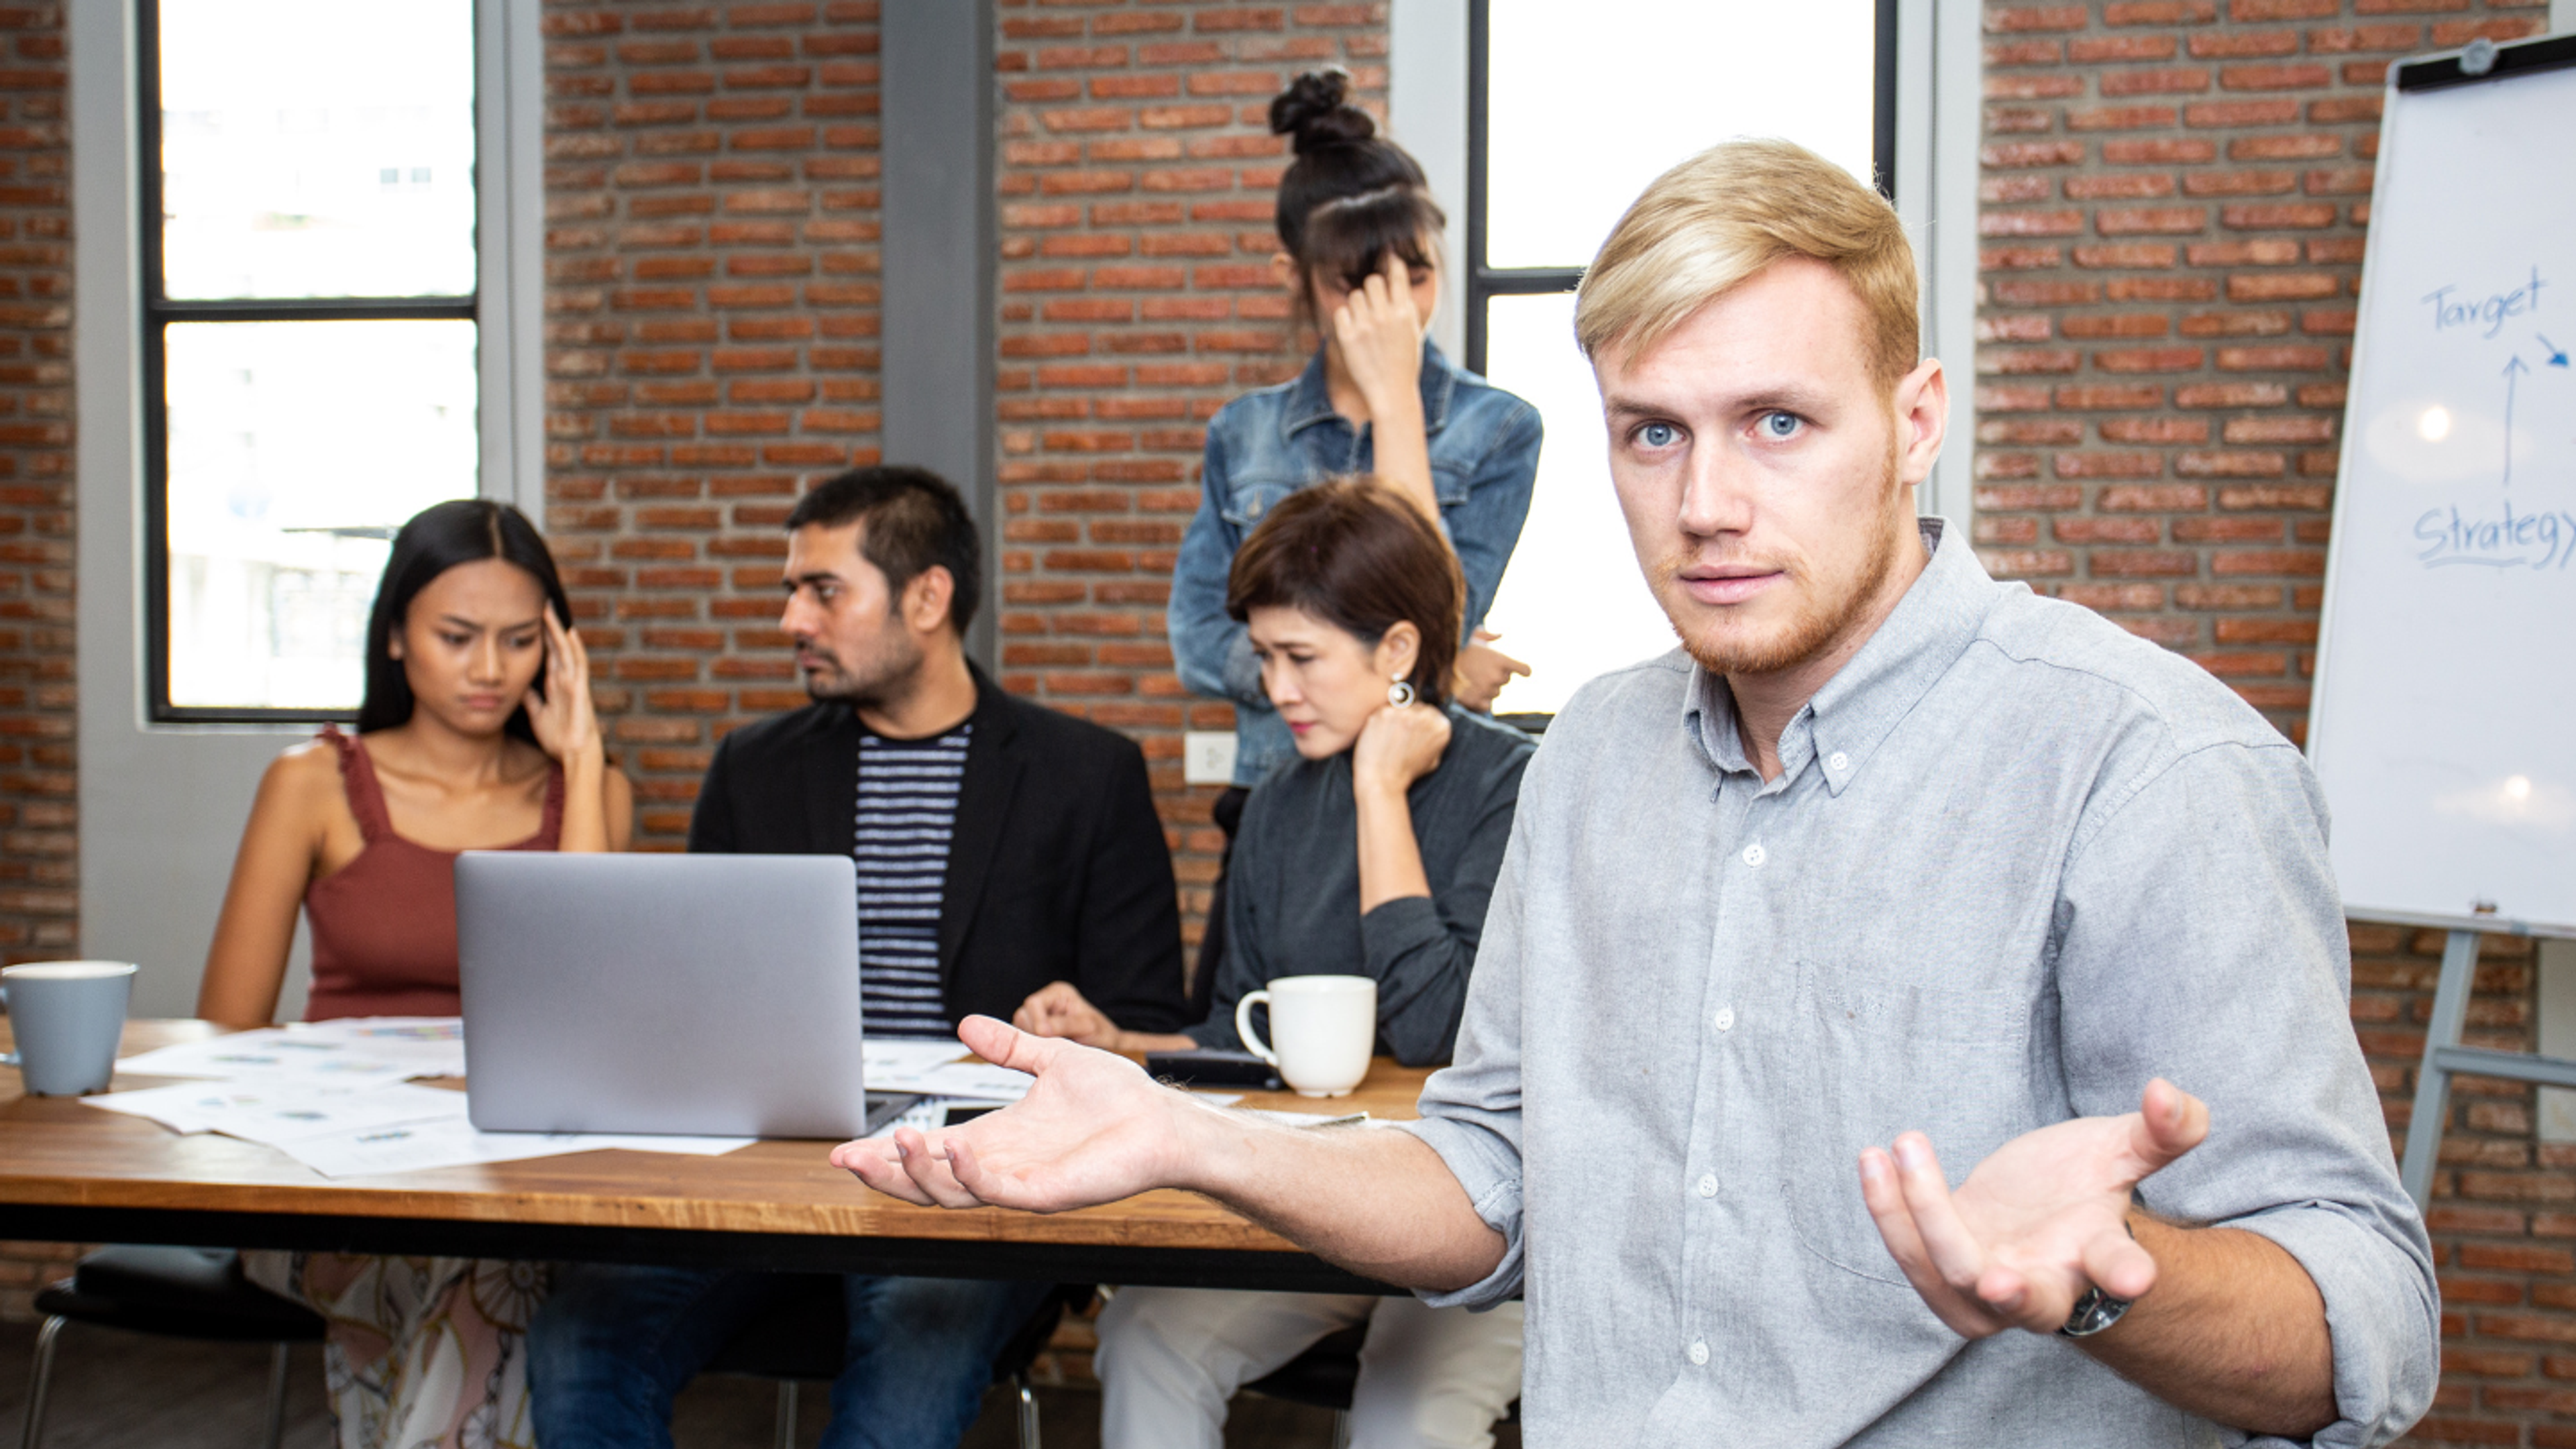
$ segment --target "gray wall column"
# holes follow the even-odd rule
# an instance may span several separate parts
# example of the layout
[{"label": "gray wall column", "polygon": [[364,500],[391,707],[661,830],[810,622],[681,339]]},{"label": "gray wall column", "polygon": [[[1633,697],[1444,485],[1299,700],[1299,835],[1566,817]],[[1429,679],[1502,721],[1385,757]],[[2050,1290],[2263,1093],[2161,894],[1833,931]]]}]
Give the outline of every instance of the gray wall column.
[{"label": "gray wall column", "polygon": [[985,536],[985,597],[967,641],[970,654],[988,668],[995,667],[1001,521],[996,493],[994,405],[997,237],[994,183],[997,94],[993,73],[993,16],[988,0],[908,0],[884,7],[881,24],[882,190],[882,435],[884,460],[928,467],[962,488]]}]

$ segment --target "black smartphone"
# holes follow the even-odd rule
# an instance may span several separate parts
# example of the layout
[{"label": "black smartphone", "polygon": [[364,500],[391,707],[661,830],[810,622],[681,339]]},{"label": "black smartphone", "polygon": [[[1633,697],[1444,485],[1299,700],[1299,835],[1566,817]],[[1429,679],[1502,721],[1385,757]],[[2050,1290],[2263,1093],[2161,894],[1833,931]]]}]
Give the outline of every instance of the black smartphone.
[{"label": "black smartphone", "polygon": [[1238,1087],[1274,1091],[1283,1088],[1274,1066],[1249,1052],[1204,1050],[1149,1052],[1144,1062],[1151,1077],[1179,1086],[1214,1087]]}]

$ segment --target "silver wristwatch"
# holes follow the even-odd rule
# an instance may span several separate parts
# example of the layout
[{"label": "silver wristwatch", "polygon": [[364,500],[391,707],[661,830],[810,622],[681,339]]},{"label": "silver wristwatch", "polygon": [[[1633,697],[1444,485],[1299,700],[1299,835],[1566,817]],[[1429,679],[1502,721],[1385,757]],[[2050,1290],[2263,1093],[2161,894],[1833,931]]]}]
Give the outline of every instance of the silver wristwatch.
[{"label": "silver wristwatch", "polygon": [[2060,1335],[2072,1338],[2082,1338],[2102,1332],[2117,1323],[2132,1306],[2132,1301],[2112,1297],[2097,1287],[2088,1287],[2087,1291],[2076,1301],[2066,1321],[2057,1331]]}]

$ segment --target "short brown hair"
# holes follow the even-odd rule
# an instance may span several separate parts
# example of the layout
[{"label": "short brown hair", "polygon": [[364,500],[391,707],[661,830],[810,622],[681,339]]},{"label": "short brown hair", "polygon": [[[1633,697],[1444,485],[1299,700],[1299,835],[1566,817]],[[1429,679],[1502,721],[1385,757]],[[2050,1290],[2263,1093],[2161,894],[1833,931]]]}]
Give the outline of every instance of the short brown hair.
[{"label": "short brown hair", "polygon": [[1282,607],[1302,611],[1374,646],[1397,621],[1412,622],[1422,638],[1410,679],[1419,697],[1435,706],[1447,703],[1462,629],[1464,582],[1457,562],[1438,528],[1409,500],[1370,477],[1347,477],[1311,486],[1282,499],[1238,547],[1228,581],[1226,609],[1236,621],[1246,621],[1253,608]]},{"label": "short brown hair", "polygon": [[1890,389],[1920,360],[1917,271],[1909,242],[1893,206],[1850,173],[1806,149],[1781,140],[1743,140],[1714,145],[1655,179],[1624,214],[1584,277],[1578,296],[1575,332],[1587,357],[1615,345],[1646,351],[1703,306],[1785,257],[1802,256],[1830,265],[1853,289],[1863,306],[1868,334],[1862,339],[1873,382]]}]

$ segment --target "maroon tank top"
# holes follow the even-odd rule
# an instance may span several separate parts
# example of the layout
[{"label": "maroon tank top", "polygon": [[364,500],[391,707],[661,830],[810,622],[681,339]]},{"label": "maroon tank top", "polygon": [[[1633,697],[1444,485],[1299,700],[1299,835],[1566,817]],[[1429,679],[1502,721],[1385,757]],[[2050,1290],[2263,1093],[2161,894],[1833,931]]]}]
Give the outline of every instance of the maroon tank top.
[{"label": "maroon tank top", "polygon": [[[362,743],[327,725],[320,736],[337,751],[346,797],[363,835],[364,848],[346,865],[310,885],[304,900],[312,945],[312,978],[306,1020],[385,1015],[459,1015],[459,955],[453,875],[456,852],[430,848],[395,834],[371,759]],[[506,850],[556,850],[566,785],[560,764],[552,767],[539,832]]]}]

